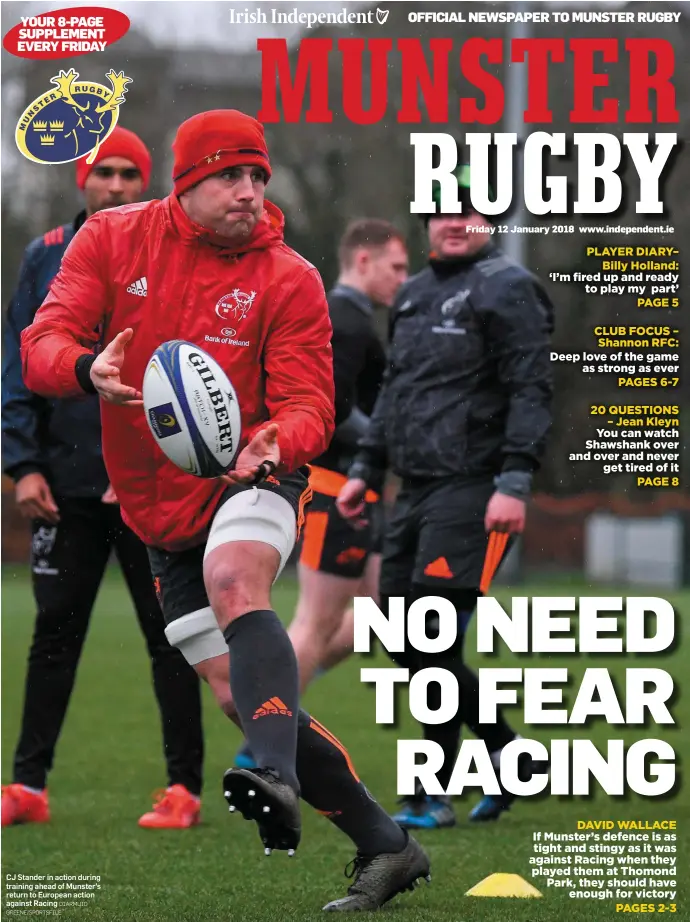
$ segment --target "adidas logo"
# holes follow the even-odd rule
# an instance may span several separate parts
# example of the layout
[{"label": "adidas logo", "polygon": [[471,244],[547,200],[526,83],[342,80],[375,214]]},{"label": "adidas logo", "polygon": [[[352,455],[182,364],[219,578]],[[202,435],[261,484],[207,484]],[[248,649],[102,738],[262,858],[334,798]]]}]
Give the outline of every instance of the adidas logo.
[{"label": "adidas logo", "polygon": [[287,716],[293,717],[292,711],[290,711],[281,699],[275,697],[263,703],[255,712],[253,716],[254,720],[263,716],[267,716],[271,714]]},{"label": "adidas logo", "polygon": [[440,557],[427,565],[424,570],[424,574],[435,577],[445,579],[453,578],[454,574],[453,574],[445,557]]},{"label": "adidas logo", "polygon": [[147,281],[146,277],[143,277],[133,283],[125,290],[129,293],[140,296],[145,297],[147,296]]},{"label": "adidas logo", "polygon": [[361,561],[365,557],[367,552],[364,548],[350,547],[338,554],[336,558],[336,563],[341,564],[353,563]]}]

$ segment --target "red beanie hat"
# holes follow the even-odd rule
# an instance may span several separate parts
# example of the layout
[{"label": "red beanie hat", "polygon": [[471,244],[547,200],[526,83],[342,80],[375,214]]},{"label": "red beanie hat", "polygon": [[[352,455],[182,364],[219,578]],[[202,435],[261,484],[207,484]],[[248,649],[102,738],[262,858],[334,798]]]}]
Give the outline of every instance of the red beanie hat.
[{"label": "red beanie hat", "polygon": [[148,187],[152,163],[151,156],[146,146],[134,132],[117,125],[105,141],[99,147],[93,163],[87,164],[88,155],[76,161],[76,177],[78,188],[83,190],[87,179],[91,171],[100,161],[112,157],[121,157],[129,160],[136,165],[142,176],[144,189]]},{"label": "red beanie hat", "polygon": [[256,165],[264,170],[268,179],[272,175],[262,125],[255,119],[237,110],[221,109],[200,113],[183,122],[179,128],[172,146],[174,154],[173,179],[175,193],[179,195],[209,176],[231,166]]}]

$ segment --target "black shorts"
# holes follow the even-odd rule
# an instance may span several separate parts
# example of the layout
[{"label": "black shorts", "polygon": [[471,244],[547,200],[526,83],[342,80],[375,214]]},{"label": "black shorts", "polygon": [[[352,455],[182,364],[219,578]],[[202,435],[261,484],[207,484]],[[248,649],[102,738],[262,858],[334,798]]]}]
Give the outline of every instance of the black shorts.
[{"label": "black shorts", "polygon": [[[219,513],[233,497],[255,490],[279,496],[286,500],[295,514],[296,530],[292,542],[293,547],[305,519],[305,509],[311,498],[307,477],[308,468],[302,468],[297,472],[270,478],[256,487],[241,485],[229,486],[222,496],[211,525],[211,533],[205,542],[189,549],[177,552],[172,552],[152,547],[148,548],[150,564],[156,590],[166,624],[210,606],[204,582],[203,571],[204,556],[207,545],[213,538],[213,523],[219,521]],[[280,553],[284,563],[292,547]]]},{"label": "black shorts", "polygon": [[336,507],[336,498],[347,478],[340,473],[317,467],[312,467],[310,481],[313,497],[307,512],[301,541],[300,564],[314,570],[345,578],[359,579],[363,574],[370,554],[380,552],[381,532],[379,517],[381,510],[378,494],[367,490],[365,516],[369,524],[361,530],[355,529],[341,516]]},{"label": "black shorts", "polygon": [[383,595],[409,595],[413,583],[436,588],[441,595],[443,587],[479,589],[488,543],[484,522],[487,505],[495,490],[492,478],[476,482],[464,481],[449,481],[414,483],[403,481],[384,531],[380,588]]}]

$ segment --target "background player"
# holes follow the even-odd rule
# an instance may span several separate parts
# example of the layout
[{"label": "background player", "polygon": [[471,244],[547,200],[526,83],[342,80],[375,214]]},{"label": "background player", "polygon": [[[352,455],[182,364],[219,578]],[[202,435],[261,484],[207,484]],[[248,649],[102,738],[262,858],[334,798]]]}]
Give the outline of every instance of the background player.
[{"label": "background player", "polygon": [[[533,473],[538,467],[551,421],[550,406],[552,391],[549,351],[553,309],[544,290],[534,276],[504,255],[491,241],[487,220],[471,209],[468,166],[457,175],[462,214],[433,213],[426,218],[430,254],[429,265],[405,284],[397,298],[392,317],[393,329],[386,380],[337,506],[352,521],[361,515],[366,489],[379,489],[387,464],[403,481],[385,531],[380,593],[386,611],[388,596],[406,596],[409,605],[414,599],[432,594],[450,599],[459,615],[458,642],[444,654],[422,654],[412,648],[392,657],[413,672],[431,665],[454,671],[462,694],[457,718],[445,725],[424,725],[424,737],[442,746],[445,762],[437,778],[447,788],[458,751],[462,722],[484,741],[496,766],[502,748],[516,736],[500,714],[495,724],[478,724],[478,679],[463,662],[463,637],[478,597],[489,531],[519,534],[523,529]],[[422,791],[404,801],[396,818],[404,826],[430,828],[454,825],[455,817],[448,797],[425,796]],[[515,799],[506,792],[502,797],[485,797],[470,815],[473,820],[495,819]],[[429,690],[439,698],[430,708],[440,706],[440,688],[435,682]]]},{"label": "background player", "polygon": [[28,245],[7,317],[3,374],[2,418],[4,471],[16,482],[16,501],[32,527],[32,585],[38,611],[29,659],[21,731],[14,761],[13,783],[2,789],[2,825],[49,820],[46,782],[75,681],[78,663],[95,601],[111,551],[116,551],[151,658],[154,687],[161,714],[169,787],[152,811],[141,817],[140,826],[184,828],[199,822],[203,751],[199,682],[186,660],[165,638],[163,617],[153,588],[145,545],[123,524],[115,493],[110,486],[102,456],[99,400],[95,395],[49,401],[30,392],[22,380],[19,344],[21,331],[32,323],[35,313],[46,296],[68,245],[90,215],[120,205],[139,201],[148,184],[152,160],[144,143],[133,133],[117,125],[90,165],[83,158],[77,162],[77,184],[84,194],[86,208],[70,223],[56,228]]}]

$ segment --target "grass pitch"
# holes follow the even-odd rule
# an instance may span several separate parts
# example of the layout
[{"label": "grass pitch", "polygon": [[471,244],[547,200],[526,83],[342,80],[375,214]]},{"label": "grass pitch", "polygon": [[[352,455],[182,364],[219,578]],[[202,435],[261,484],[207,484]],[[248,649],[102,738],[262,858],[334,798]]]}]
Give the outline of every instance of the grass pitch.
[{"label": "grass pitch", "polygon": [[[100,875],[101,891],[82,905],[62,908],[61,922],[281,922],[322,919],[321,906],[345,892],[348,882],[341,872],[354,853],[348,840],[305,805],[303,841],[294,860],[279,852],[265,859],[255,826],[228,812],[219,787],[241,738],[205,695],[206,779],[202,825],[189,831],[158,832],[138,829],[137,817],[151,806],[150,793],[165,783],[159,726],[143,642],[118,570],[109,572],[98,600],[50,783],[52,822],[49,826],[11,828],[2,832],[3,882],[10,874]],[[690,865],[690,800],[687,784],[668,799],[610,798],[599,791],[589,798],[539,797],[520,802],[497,823],[479,829],[466,822],[467,812],[480,796],[474,791],[455,801],[460,821],[456,829],[418,835],[431,856],[433,883],[396,899],[383,910],[392,918],[446,922],[550,922],[568,917],[573,922],[595,922],[616,916],[615,901],[570,899],[566,890],[546,889],[544,878],[530,878],[533,831],[573,832],[578,819],[675,819],[678,823],[678,870],[677,919],[690,919],[687,878]],[[360,661],[355,658],[313,684],[303,704],[346,743],[361,777],[388,809],[395,805],[396,738],[417,738],[417,728],[408,713],[397,731],[375,726],[373,688],[359,683]],[[575,690],[586,666],[606,666],[621,680],[626,664],[666,668],[676,680],[675,728],[612,728],[596,719],[587,728],[523,729],[519,709],[509,714],[514,726],[533,738],[590,737],[601,745],[609,737],[623,737],[628,744],[645,735],[667,739],[676,750],[679,764],[690,755],[690,707],[682,685],[690,670],[689,647],[679,644],[673,653],[656,657],[523,658],[504,651],[485,665],[569,665]],[[3,780],[10,781],[12,756],[18,733],[27,652],[34,619],[27,569],[6,567],[3,574],[2,703]],[[465,892],[484,877],[497,871],[518,873],[542,890],[544,899],[492,899],[464,897]],[[275,607],[287,620],[293,610],[297,586],[286,576],[275,589]],[[519,595],[600,594],[582,586],[520,585]],[[668,596],[681,617],[690,609],[689,592]],[[512,592],[503,588],[497,594],[506,601]],[[466,648],[474,649],[473,633]],[[389,662],[382,654],[375,664]]]}]

